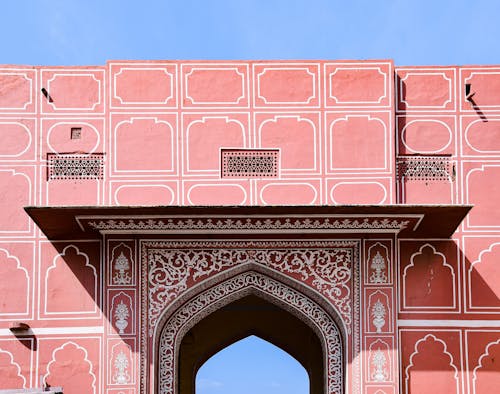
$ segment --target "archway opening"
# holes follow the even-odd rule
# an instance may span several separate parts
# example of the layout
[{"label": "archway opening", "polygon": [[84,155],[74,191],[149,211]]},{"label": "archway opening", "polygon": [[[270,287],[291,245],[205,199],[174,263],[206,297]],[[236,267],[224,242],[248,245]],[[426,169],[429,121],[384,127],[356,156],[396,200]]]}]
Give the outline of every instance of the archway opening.
[{"label": "archway opening", "polygon": [[264,394],[308,394],[310,385],[308,374],[304,367],[295,359],[278,347],[256,336],[252,335],[236,342],[215,354],[200,367],[196,376],[196,394],[253,394],[257,393]]},{"label": "archway opening", "polygon": [[[221,351],[243,339],[255,336],[277,347],[297,361],[303,367],[309,379],[307,390],[296,394],[325,394],[324,350],[321,341],[310,326],[291,313],[272,303],[255,295],[248,295],[233,302],[215,311],[193,326],[184,336],[181,342],[179,352],[178,377],[178,394],[205,394],[201,391],[196,389],[196,377],[201,367],[210,359]],[[241,365],[246,360],[240,360]]]}]

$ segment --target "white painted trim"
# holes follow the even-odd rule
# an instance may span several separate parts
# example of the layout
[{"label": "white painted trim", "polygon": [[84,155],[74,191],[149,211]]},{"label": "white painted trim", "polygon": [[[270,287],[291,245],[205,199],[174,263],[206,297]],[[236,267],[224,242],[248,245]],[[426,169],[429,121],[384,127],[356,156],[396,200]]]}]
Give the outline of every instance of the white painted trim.
[{"label": "white painted trim", "polygon": [[[69,326],[67,327],[49,327],[31,328],[24,334],[18,334],[19,336],[56,335],[62,335],[85,334],[104,334],[104,326],[93,326],[83,327]],[[12,332],[8,329],[4,328],[5,329],[0,329],[0,336],[7,336],[11,337],[13,336]]]},{"label": "white painted trim", "polygon": [[458,319],[460,320],[442,320],[420,319],[398,319],[397,322],[399,328],[402,328],[399,326],[410,327],[448,327],[471,328],[480,328],[487,327],[496,328],[500,327],[500,320],[474,320],[470,319],[466,320]]}]

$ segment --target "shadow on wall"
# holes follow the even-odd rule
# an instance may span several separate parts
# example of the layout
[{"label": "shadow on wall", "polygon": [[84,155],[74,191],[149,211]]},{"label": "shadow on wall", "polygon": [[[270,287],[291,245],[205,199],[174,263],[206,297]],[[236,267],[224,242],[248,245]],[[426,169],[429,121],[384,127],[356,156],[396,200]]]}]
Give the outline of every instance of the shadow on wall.
[{"label": "shadow on wall", "polygon": [[[115,338],[107,359],[113,373],[111,378],[120,384],[130,384],[137,372],[131,369],[140,356],[134,337],[140,332],[135,286],[138,280],[139,269],[132,241],[116,242],[109,255],[112,266],[100,267],[100,241],[79,243],[55,242],[41,252],[44,260],[42,266],[47,274],[41,286],[41,296],[46,302],[40,313],[55,319],[54,324],[63,324],[76,315],[88,316],[83,320],[78,320],[78,325],[100,326],[104,317],[104,329],[109,338]],[[254,334],[280,347],[301,363],[309,373],[313,393],[323,382],[323,369],[322,348],[316,335],[295,316],[258,297],[248,296],[214,311],[186,334],[181,345],[182,358],[180,373],[187,378],[181,380],[192,389],[197,369],[215,353],[242,338]],[[492,392],[500,383],[495,376],[500,376],[495,361],[500,355],[500,339],[495,332],[484,333],[453,327],[423,327],[406,329],[404,325],[400,327],[401,377],[404,392],[419,392],[437,388],[438,392],[459,393],[463,385],[470,384],[479,393]],[[434,319],[468,319],[463,310],[477,312],[482,319],[489,319],[495,316],[490,313],[500,309],[500,287],[495,280],[495,263],[500,255],[500,245],[480,254],[478,261],[470,262],[461,250],[454,261],[449,261],[447,255],[431,244],[423,243],[413,257],[401,257],[401,271],[411,263],[414,272],[406,278],[412,280],[406,295],[409,309],[400,312],[400,319],[415,319],[415,314],[407,313],[413,306],[418,309],[418,318],[427,321]],[[48,369],[43,381],[49,384],[66,387],[74,387],[75,393],[96,392],[96,379],[99,360],[76,340],[57,344],[50,354],[40,355],[40,370]],[[367,313],[374,334],[364,344],[363,350],[367,355],[366,381],[375,384],[397,380],[392,374],[398,361],[393,350],[394,344],[384,338],[383,334],[389,324],[377,332],[375,298]],[[34,352],[39,350],[39,339],[32,333],[18,338],[24,346]],[[447,299],[454,286],[454,300],[459,309],[451,311],[439,307],[443,297]],[[101,284],[105,282],[109,285],[107,294],[102,294]],[[119,359],[128,368],[117,368]],[[432,282],[433,292],[429,293],[427,284]],[[102,308],[104,297],[107,307]]]}]

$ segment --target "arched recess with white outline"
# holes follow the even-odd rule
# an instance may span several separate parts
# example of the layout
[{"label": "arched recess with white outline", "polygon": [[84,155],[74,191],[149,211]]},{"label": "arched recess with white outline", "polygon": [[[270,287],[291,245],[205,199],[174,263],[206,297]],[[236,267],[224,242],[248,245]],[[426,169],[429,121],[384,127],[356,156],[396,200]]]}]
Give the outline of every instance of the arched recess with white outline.
[{"label": "arched recess with white outline", "polygon": [[[64,248],[60,254],[56,255],[53,259],[52,265],[47,270],[45,276],[45,310],[45,314],[51,315],[70,314],[81,315],[97,313],[98,309],[97,297],[98,293],[98,276],[96,268],[92,264],[88,254],[81,251],[77,245],[71,244]],[[79,281],[75,284],[75,276],[77,276]]]},{"label": "arched recess with white outline", "polygon": [[12,353],[8,351],[4,350],[0,348],[0,389],[19,389],[26,388],[26,379],[22,373],[21,366],[15,361]]},{"label": "arched recess with white outline", "polygon": [[52,352],[52,358],[47,367],[47,372],[43,377],[43,383],[52,386],[62,386],[65,392],[75,394],[96,394],[96,376],[94,373],[95,368],[89,359],[87,349],[72,341],[67,341]]},{"label": "arched recess with white outline", "polygon": [[[323,297],[305,286],[273,270],[253,263],[247,263],[205,280],[185,293],[164,310],[156,326],[153,359],[155,375],[151,381],[155,393],[168,393],[182,394],[194,392],[195,376],[202,363],[225,347],[251,334],[255,334],[281,348],[299,361],[308,372],[310,377],[311,393],[330,394],[348,392],[345,387],[347,358],[345,354],[347,338],[340,316]],[[271,313],[280,317],[271,320],[265,316]],[[200,332],[211,332],[200,339]],[[290,329],[285,335],[283,330],[288,324]]]},{"label": "arched recess with white outline", "polygon": [[416,342],[414,348],[414,352],[410,355],[409,364],[404,371],[404,376],[405,394],[429,393],[433,392],[438,393],[457,394],[460,392],[459,377],[459,371],[455,364],[453,356],[447,349],[447,343],[432,334],[428,334]]},{"label": "arched recess with white outline", "polygon": [[486,347],[484,352],[480,357],[478,361],[478,365],[474,368],[472,378],[472,394],[480,394],[493,393],[497,391],[500,384],[500,377],[499,370],[496,359],[500,354],[500,339],[494,342],[490,342]]}]

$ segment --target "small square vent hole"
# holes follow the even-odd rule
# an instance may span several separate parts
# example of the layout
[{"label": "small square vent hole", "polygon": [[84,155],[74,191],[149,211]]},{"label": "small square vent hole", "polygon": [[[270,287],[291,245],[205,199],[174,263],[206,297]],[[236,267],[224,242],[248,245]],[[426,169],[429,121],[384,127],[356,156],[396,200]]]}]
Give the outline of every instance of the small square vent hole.
[{"label": "small square vent hole", "polygon": [[71,138],[72,140],[81,139],[82,128],[80,127],[71,127]]}]

